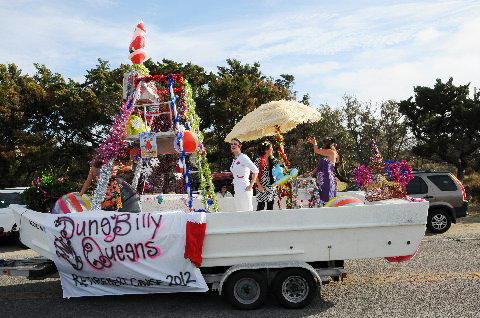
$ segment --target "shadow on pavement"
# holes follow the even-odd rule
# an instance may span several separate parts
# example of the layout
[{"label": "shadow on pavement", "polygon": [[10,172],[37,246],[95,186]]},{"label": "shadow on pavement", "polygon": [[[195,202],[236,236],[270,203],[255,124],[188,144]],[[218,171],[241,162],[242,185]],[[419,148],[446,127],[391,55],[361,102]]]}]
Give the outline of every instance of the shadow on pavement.
[{"label": "shadow on pavement", "polygon": [[26,316],[47,317],[57,316],[66,317],[143,317],[269,317],[305,317],[322,313],[335,305],[331,302],[326,302],[318,296],[309,307],[297,310],[288,310],[279,306],[273,296],[269,297],[264,307],[251,311],[242,311],[234,309],[220,296],[215,292],[195,293],[159,294],[131,295],[75,298],[67,299],[62,298],[62,291],[59,279],[53,279],[46,281],[38,281],[32,282],[23,279],[14,285],[0,286],[0,303],[2,303],[2,317],[22,317]]}]

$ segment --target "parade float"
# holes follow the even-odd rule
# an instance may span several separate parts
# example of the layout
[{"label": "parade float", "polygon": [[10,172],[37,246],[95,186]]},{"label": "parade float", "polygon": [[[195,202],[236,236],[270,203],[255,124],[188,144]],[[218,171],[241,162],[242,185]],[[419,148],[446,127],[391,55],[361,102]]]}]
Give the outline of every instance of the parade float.
[{"label": "parade float", "polygon": [[[404,260],[415,253],[424,235],[429,202],[414,202],[405,199],[405,169],[391,166],[392,176],[389,181],[385,173],[379,170],[379,156],[374,157],[370,168],[364,167],[357,172],[356,177],[366,191],[342,193],[322,207],[298,204],[295,176],[283,148],[283,133],[302,122],[319,118],[313,109],[304,109],[295,102],[280,101],[285,114],[273,122],[259,119],[258,113],[276,107],[273,103],[257,109],[255,131],[236,128],[227,138],[239,137],[246,140],[275,134],[287,181],[283,182],[284,209],[268,211],[234,211],[228,198],[216,199],[201,132],[190,85],[181,74],[147,75],[141,64],[146,57],[144,46],[145,27],[139,22],[130,47],[130,58],[137,65],[124,78],[124,103],[114,121],[110,134],[96,152],[95,159],[102,162],[96,187],[92,198],[71,194],[60,198],[52,214],[40,213],[21,206],[13,206],[22,242],[42,257],[25,263],[3,261],[0,265],[4,274],[38,277],[49,272],[53,265],[59,273],[65,297],[96,296],[120,294],[207,291],[207,285],[225,295],[233,306],[244,309],[257,308],[263,304],[269,291],[273,292],[281,304],[289,309],[307,306],[317,294],[317,287],[329,276],[341,278],[346,274],[336,261],[352,259],[385,257],[392,261]],[[177,154],[176,169],[184,194],[148,194],[140,196],[140,211],[104,211],[100,209],[116,161],[130,147],[139,148],[131,188],[138,189],[159,156]],[[193,194],[191,183],[192,165],[199,173],[200,185],[198,194]],[[130,198],[139,200],[133,193]]]}]

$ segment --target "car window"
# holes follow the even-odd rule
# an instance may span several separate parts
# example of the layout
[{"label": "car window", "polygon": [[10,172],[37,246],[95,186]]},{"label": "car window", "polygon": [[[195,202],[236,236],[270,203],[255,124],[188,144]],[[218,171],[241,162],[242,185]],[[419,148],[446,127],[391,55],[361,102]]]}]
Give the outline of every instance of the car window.
[{"label": "car window", "polygon": [[457,190],[457,187],[455,183],[450,176],[446,175],[434,175],[430,176],[426,177],[435,184],[440,190],[445,191],[453,191]]},{"label": "car window", "polygon": [[0,193],[0,208],[5,208],[7,207],[11,204],[23,204],[23,202],[19,193]]},{"label": "car window", "polygon": [[407,194],[423,194],[428,192],[428,187],[424,180],[420,177],[416,176],[406,185]]}]

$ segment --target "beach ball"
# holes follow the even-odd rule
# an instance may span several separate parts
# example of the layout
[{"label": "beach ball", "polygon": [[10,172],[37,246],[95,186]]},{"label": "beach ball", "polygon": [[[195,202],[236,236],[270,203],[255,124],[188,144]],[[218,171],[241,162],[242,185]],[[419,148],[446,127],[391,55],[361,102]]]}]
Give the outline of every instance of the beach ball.
[{"label": "beach ball", "polygon": [[298,173],[298,169],[296,168],[292,168],[290,171],[290,177],[293,178],[297,177],[299,172]]},{"label": "beach ball", "polygon": [[63,196],[57,200],[52,210],[52,214],[64,214],[81,212],[91,210],[92,204],[91,199],[87,194],[81,195],[77,192],[72,192],[74,193],[69,193]]},{"label": "beach ball", "polygon": [[358,198],[346,196],[338,196],[333,198],[325,204],[325,207],[334,207],[349,206],[353,206],[364,205],[364,201]]}]

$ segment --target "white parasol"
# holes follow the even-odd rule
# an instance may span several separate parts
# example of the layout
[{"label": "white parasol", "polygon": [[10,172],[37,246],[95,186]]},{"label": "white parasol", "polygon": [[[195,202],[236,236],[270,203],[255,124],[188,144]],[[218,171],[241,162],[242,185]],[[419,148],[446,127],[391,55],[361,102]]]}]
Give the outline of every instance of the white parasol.
[{"label": "white parasol", "polygon": [[319,121],[321,117],[320,113],[315,109],[301,103],[294,101],[280,100],[263,104],[256,109],[244,116],[234,127],[230,133],[226,136],[225,141],[230,143],[233,138],[237,138],[241,141],[248,141],[257,139],[266,136],[274,136],[277,132],[276,125],[284,133],[290,131],[298,125],[302,123]]}]

